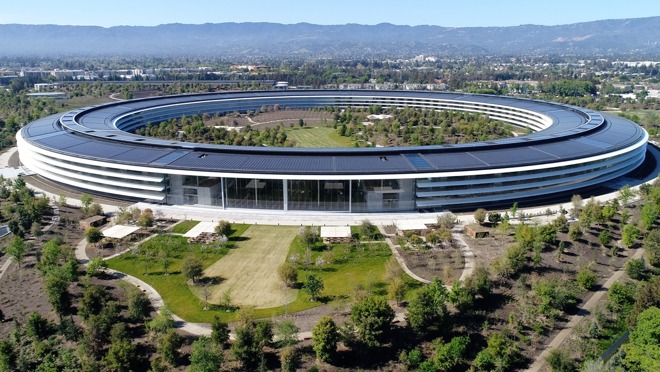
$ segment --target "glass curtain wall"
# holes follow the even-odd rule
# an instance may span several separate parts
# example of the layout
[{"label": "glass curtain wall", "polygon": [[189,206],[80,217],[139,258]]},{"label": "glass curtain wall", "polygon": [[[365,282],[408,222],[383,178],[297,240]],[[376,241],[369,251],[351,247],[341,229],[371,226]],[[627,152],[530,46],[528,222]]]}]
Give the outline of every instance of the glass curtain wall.
[{"label": "glass curtain wall", "polygon": [[399,211],[411,211],[415,209],[414,197],[414,180],[410,179],[382,179],[380,180],[358,180],[352,181],[352,189],[351,191],[352,199],[351,212],[376,212]]},{"label": "glass curtain wall", "polygon": [[349,203],[350,199],[349,192],[349,181],[345,180],[288,180],[288,210],[332,211],[349,211]]},{"label": "glass curtain wall", "polygon": [[231,208],[268,209],[284,209],[284,201],[283,180],[253,179],[231,178],[225,178],[226,207]]}]

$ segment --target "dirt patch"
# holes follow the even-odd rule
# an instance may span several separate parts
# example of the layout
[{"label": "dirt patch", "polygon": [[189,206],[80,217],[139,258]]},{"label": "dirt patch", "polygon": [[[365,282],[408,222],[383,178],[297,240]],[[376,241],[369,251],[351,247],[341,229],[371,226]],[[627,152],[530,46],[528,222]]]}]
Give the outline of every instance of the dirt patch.
[{"label": "dirt patch", "polygon": [[432,280],[436,277],[442,279],[445,284],[451,284],[461,276],[465,263],[460,249],[455,247],[445,248],[435,248],[424,250],[404,250],[397,245],[396,248],[404,259],[408,268],[417,275],[428,280]]},{"label": "dirt patch", "polygon": [[[220,303],[225,292],[230,291],[232,305],[250,305],[260,308],[266,308],[282,306],[295,300],[297,294],[295,290],[288,289],[278,277],[277,272],[279,265],[285,261],[291,244],[298,231],[298,227],[285,227],[253,225],[247,229],[241,237],[242,241],[224,257],[205,270],[205,276],[212,278],[217,278],[222,282],[213,286],[211,292],[210,303]],[[199,288],[191,287],[192,291],[202,298]]]}]

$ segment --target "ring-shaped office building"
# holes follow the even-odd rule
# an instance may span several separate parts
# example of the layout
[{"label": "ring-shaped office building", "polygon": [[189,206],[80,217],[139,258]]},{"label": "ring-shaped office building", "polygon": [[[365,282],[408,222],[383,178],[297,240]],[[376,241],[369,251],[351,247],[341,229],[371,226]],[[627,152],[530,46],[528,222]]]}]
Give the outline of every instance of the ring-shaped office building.
[{"label": "ring-shaped office building", "polygon": [[[81,109],[40,119],[25,126],[17,135],[20,160],[27,168],[52,181],[87,192],[120,198],[176,205],[201,205],[225,208],[351,212],[429,211],[469,209],[478,207],[561,197],[613,180],[635,169],[644,161],[648,134],[632,121],[587,109],[543,101],[497,96],[410,91],[316,90],[227,92],[157,97],[116,102]],[[451,110],[486,114],[489,118],[529,129],[532,133],[522,136],[475,143],[425,146],[369,148],[286,148],[233,146],[178,142],[140,136],[131,132],[140,127],[183,116],[254,111],[269,107],[304,109],[330,107],[412,107],[434,110]]]}]

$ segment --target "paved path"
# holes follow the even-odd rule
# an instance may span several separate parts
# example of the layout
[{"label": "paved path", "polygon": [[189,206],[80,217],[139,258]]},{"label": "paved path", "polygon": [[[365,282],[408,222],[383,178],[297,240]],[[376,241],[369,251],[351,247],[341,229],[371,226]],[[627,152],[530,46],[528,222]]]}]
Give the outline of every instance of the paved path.
[{"label": "paved path", "polygon": [[4,275],[5,273],[13,261],[13,259],[7,255],[6,260],[0,268],[0,280]]},{"label": "paved path", "polygon": [[[584,318],[588,316],[598,303],[607,293],[609,289],[615,282],[619,281],[626,271],[623,268],[616,271],[603,285],[603,286],[590,297],[579,310],[577,314],[573,315],[569,321],[565,326],[546,347],[544,351],[539,355],[527,371],[542,371],[546,364],[546,357],[554,350],[561,346],[566,339],[573,333],[574,329]],[[639,248],[635,252],[628,260],[641,258],[644,252],[643,249]]]}]

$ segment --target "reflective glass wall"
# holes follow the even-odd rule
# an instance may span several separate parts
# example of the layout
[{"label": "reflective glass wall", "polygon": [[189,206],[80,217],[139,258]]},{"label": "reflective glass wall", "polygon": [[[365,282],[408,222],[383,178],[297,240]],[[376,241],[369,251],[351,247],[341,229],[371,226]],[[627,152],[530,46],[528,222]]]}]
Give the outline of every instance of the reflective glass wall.
[{"label": "reflective glass wall", "polygon": [[283,180],[254,179],[224,178],[226,199],[224,207],[231,208],[268,209],[284,209],[284,197]]},{"label": "reflective glass wall", "polygon": [[349,181],[343,180],[288,180],[288,210],[295,210],[339,211],[349,211],[349,204],[350,200],[349,191]]}]

